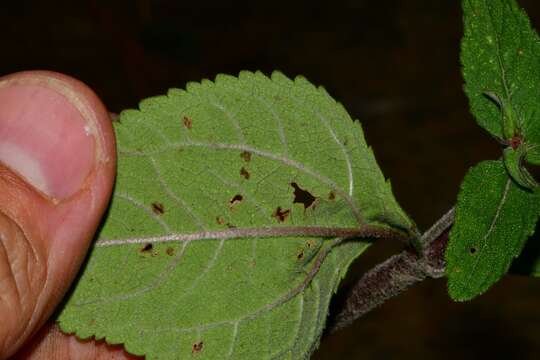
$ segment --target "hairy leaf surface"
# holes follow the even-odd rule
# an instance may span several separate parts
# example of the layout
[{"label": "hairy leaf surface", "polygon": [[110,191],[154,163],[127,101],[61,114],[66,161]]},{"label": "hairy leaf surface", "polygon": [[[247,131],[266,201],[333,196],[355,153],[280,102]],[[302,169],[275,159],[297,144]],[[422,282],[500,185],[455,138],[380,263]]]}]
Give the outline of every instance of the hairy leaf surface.
[{"label": "hairy leaf surface", "polygon": [[450,233],[449,243],[446,252],[448,284],[449,294],[454,300],[461,301],[468,300],[484,292],[507,272],[512,262],[520,253],[527,239],[534,231],[536,222],[540,213],[540,193],[520,187],[508,175],[502,161],[484,161],[469,170],[463,181],[457,204],[455,223]]},{"label": "hairy leaf surface", "polygon": [[[351,263],[369,244],[357,238],[338,244],[339,239],[319,236],[329,229],[366,229],[366,235],[407,237],[415,232],[414,225],[399,207],[364,140],[360,123],[352,121],[344,109],[321,88],[317,88],[301,77],[291,80],[276,72],[270,79],[259,73],[242,72],[238,78],[221,75],[213,82],[189,83],[186,90],[172,89],[165,95],[141,101],[140,110],[124,110],[115,126],[119,150],[117,182],[110,211],[81,276],[58,319],[61,328],[82,338],[95,337],[111,343],[123,343],[130,353],[146,355],[147,359],[189,359],[196,355],[200,359],[300,359],[308,357],[317,345],[325,323],[330,298]],[[299,236],[306,231],[312,236]]]}]

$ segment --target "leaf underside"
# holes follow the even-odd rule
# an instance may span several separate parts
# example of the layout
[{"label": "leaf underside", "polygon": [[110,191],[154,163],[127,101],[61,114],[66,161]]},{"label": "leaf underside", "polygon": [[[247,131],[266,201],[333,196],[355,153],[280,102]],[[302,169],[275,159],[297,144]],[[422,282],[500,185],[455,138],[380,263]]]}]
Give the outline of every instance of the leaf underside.
[{"label": "leaf underside", "polygon": [[[291,80],[276,71],[270,79],[259,73],[241,72],[238,78],[219,74],[215,82],[189,83],[186,90],[172,89],[166,95],[143,100],[139,110],[124,110],[115,126],[118,143],[118,177],[110,210],[80,278],[57,319],[62,330],[82,338],[96,337],[112,344],[123,343],[128,351],[152,359],[188,359],[195,355],[201,359],[306,359],[317,345],[325,323],[330,299],[350,263],[369,246],[367,241],[348,241],[332,249],[311,282],[307,275],[334,240],[308,236],[225,238],[218,234],[246,229],[304,226],[358,228],[368,225],[387,231],[413,233],[414,225],[397,204],[366,143],[359,122],[353,122],[342,106],[334,101],[322,88],[317,88],[301,77]],[[206,232],[218,233],[217,238],[201,240]],[[176,241],[163,236],[181,234]]]},{"label": "leaf underside", "polygon": [[508,175],[502,161],[484,161],[469,170],[463,181],[457,204],[455,224],[450,233],[450,239],[446,253],[448,284],[449,295],[455,300],[460,301],[468,300],[484,292],[507,272],[511,263],[520,253],[527,239],[534,231],[536,222],[540,213],[540,194],[518,186]]}]

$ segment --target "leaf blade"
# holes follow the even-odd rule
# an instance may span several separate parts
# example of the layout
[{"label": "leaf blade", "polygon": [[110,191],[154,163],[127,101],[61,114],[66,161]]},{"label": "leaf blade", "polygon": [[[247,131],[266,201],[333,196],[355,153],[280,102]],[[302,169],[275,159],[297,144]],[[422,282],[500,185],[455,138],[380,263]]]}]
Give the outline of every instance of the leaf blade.
[{"label": "leaf blade", "polygon": [[[212,232],[251,228],[307,226],[357,228],[367,225],[395,233],[415,233],[414,225],[397,204],[365,141],[360,125],[352,122],[346,111],[323,90],[300,78],[293,81],[276,72],[270,80],[261,74],[242,72],[239,77],[218,76],[215,82],[189,83],[186,91],[173,89],[167,95],[143,100],[138,111],[124,111],[116,128],[119,150],[117,184],[109,215],[99,236],[101,240],[119,240],[118,246],[94,247],[82,276],[59,319],[62,329],[82,337],[95,336],[113,343],[125,343],[128,351],[152,358],[191,357],[192,345],[203,342],[202,358],[222,358],[224,349],[228,358],[275,357],[305,358],[316,346],[324,325],[329,300],[347,267],[369,244],[361,241],[341,244],[330,252],[311,282],[304,283],[330,242],[319,237],[245,238],[228,241],[223,237],[207,241],[145,242],[147,236]],[[116,314],[121,314],[128,322],[114,323]],[[142,243],[129,243],[134,239],[143,239]]]},{"label": "leaf blade", "polygon": [[[540,42],[538,35],[531,26],[527,16],[514,0],[463,0],[464,20],[464,35],[461,46],[461,59],[465,84],[464,90],[469,100],[471,110],[478,123],[492,135],[500,139],[509,140],[517,130],[524,138],[526,143],[537,144],[540,140],[540,125],[537,119],[540,108],[537,98],[540,93]],[[485,93],[493,93],[501,100],[499,105]]]},{"label": "leaf blade", "polygon": [[536,192],[532,192],[518,186],[509,177],[502,161],[484,161],[469,170],[463,181],[456,209],[456,221],[450,233],[449,243],[445,254],[447,263],[448,288],[450,296],[457,301],[466,301],[484,292],[503,275],[507,272],[513,259],[519,255],[528,237],[533,233],[540,210],[540,195]]}]

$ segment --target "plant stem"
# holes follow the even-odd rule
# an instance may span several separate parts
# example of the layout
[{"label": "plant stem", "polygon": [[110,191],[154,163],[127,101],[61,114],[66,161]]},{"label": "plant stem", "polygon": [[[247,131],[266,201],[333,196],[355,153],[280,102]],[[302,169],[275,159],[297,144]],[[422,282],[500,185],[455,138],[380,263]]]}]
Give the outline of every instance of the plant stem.
[{"label": "plant stem", "polygon": [[329,326],[328,332],[332,333],[347,326],[360,317],[383,303],[387,300],[396,296],[414,284],[419,282],[428,277],[437,278],[444,276],[445,267],[444,254],[447,244],[449,231],[454,219],[454,207],[444,215],[428,230],[421,236],[420,241],[422,248],[421,253],[409,248],[379,264],[363,275],[351,290],[341,311]]}]

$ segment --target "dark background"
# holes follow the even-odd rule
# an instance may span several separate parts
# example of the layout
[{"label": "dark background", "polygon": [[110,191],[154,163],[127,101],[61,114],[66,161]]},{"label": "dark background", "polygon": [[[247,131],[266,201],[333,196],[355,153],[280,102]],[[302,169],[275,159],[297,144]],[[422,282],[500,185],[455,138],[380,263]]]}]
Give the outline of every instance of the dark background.
[{"label": "dark background", "polygon": [[[462,178],[468,168],[480,160],[497,158],[501,150],[475,123],[468,111],[460,74],[459,45],[462,29],[459,0],[366,1],[354,0],[327,2],[272,1],[264,6],[251,1],[216,7],[212,1],[157,1],[143,0],[119,2],[83,1],[18,1],[1,1],[0,10],[0,75],[26,69],[48,69],[63,72],[81,79],[95,89],[112,112],[134,106],[141,98],[164,93],[168,87],[183,87],[186,82],[215,77],[219,73],[237,74],[241,70],[262,70],[268,74],[275,68],[290,76],[303,74],[314,83],[324,85],[335,98],[342,102],[354,118],[360,119],[385,175],[392,179],[396,197],[422,228],[426,228],[453,204]],[[347,329],[324,339],[312,359],[469,359],[497,357],[504,358],[536,359],[540,353],[540,340],[538,335],[540,288],[538,280],[512,276],[504,279],[485,295],[469,303],[454,303],[447,297],[444,280],[428,281],[383,305]],[[373,246],[353,267],[347,285],[371,266],[399,250],[399,245],[381,242]],[[540,27],[540,2],[523,0],[519,3],[526,8],[535,27]]]}]

